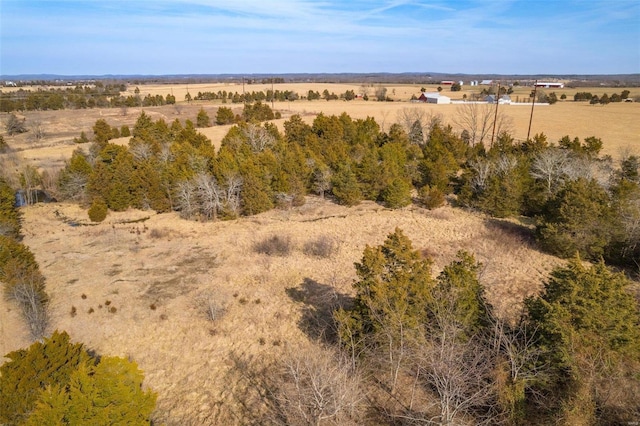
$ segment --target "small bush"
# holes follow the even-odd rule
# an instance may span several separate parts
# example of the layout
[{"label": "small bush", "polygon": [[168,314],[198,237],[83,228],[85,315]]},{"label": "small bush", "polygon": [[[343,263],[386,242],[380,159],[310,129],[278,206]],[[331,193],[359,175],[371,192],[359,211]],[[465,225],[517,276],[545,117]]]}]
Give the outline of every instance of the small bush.
[{"label": "small bush", "polygon": [[117,308],[114,306],[112,306],[109,310],[110,313],[115,313],[117,312]]},{"label": "small bush", "polygon": [[152,229],[149,233],[149,237],[155,239],[159,239],[168,237],[169,233],[167,229]]},{"label": "small bush", "polygon": [[92,314],[94,312],[94,308],[92,307],[88,310],[88,314]]},{"label": "small bush", "polygon": [[72,306],[70,313],[71,317],[75,317],[77,313],[77,308],[74,306]]},{"label": "small bush", "polygon": [[83,300],[87,298],[86,294],[82,294],[81,297]]},{"label": "small bush", "polygon": [[419,189],[419,200],[423,206],[429,209],[433,209],[442,206],[445,200],[444,193],[440,189],[436,188],[431,188],[428,184],[423,187]]},{"label": "small bush", "polygon": [[100,198],[96,198],[91,205],[88,212],[89,217],[92,222],[101,222],[105,220],[107,215],[108,209],[105,201]]},{"label": "small bush", "polygon": [[204,314],[209,321],[215,321],[221,318],[225,311],[224,307],[217,296],[210,292],[199,295],[196,299],[196,305],[199,310],[204,313]]},{"label": "small bush", "polygon": [[255,245],[255,250],[257,253],[266,254],[272,256],[286,256],[290,254],[292,250],[292,245],[290,237],[284,236],[274,235],[260,242]]},{"label": "small bush", "polygon": [[326,236],[320,236],[313,240],[306,242],[303,248],[303,253],[309,256],[312,256],[326,258],[331,257],[335,253],[337,249],[337,245],[334,239],[330,237]]}]

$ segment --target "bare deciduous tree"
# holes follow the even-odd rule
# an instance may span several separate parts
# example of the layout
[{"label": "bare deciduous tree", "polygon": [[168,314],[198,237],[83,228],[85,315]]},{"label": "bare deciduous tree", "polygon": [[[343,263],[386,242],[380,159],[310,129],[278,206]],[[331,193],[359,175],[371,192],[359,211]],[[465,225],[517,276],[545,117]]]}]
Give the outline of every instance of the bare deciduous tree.
[{"label": "bare deciduous tree", "polygon": [[467,131],[469,135],[469,144],[474,145],[480,143],[484,143],[489,135],[493,132],[495,123],[495,134],[499,135],[504,132],[510,133],[512,129],[512,119],[501,110],[498,111],[497,118],[494,105],[486,103],[470,102],[466,102],[457,107],[457,113],[454,119],[454,123],[463,130]]},{"label": "bare deciduous tree", "polygon": [[385,101],[387,98],[387,88],[382,86],[380,86],[375,89],[375,96],[377,101]]},{"label": "bare deciduous tree", "polygon": [[315,192],[323,198],[326,191],[329,191],[331,188],[331,179],[332,175],[331,170],[327,167],[322,168],[316,168],[313,174],[313,188]]},{"label": "bare deciduous tree", "polygon": [[176,185],[175,194],[175,198],[176,204],[180,212],[181,217],[189,219],[194,217],[199,211],[200,207],[197,195],[197,189],[193,181],[186,181],[180,182]]},{"label": "bare deciduous tree", "polygon": [[11,285],[7,289],[7,297],[16,302],[20,309],[22,316],[26,322],[32,338],[37,340],[43,338],[46,334],[49,321],[48,310],[48,302],[46,294],[44,291],[44,278],[37,270],[27,269],[17,261],[9,261],[5,266],[4,271],[6,276],[10,276]]},{"label": "bare deciduous tree", "polygon": [[148,143],[144,142],[138,142],[130,144],[129,150],[132,155],[136,161],[144,161],[149,159],[153,156],[153,152],[151,147]]},{"label": "bare deciduous tree", "polygon": [[198,295],[195,301],[197,308],[202,311],[208,320],[213,322],[219,319],[224,314],[225,308],[221,302],[220,297],[211,291],[207,291]]},{"label": "bare deciduous tree", "polygon": [[86,196],[86,189],[88,182],[88,177],[86,174],[75,171],[66,171],[64,174],[64,180],[58,182],[58,192],[64,200],[65,199],[76,201],[83,201]]},{"label": "bare deciduous tree", "polygon": [[547,195],[555,193],[558,187],[562,182],[566,173],[566,171],[569,161],[569,153],[565,150],[550,148],[537,153],[532,164],[530,173],[533,178],[543,181],[547,189]]},{"label": "bare deciduous tree", "polygon": [[195,182],[202,212],[207,219],[216,219],[218,211],[222,208],[222,190],[214,177],[200,172],[195,178]]},{"label": "bare deciduous tree", "polygon": [[36,168],[28,164],[23,164],[21,168],[20,175],[20,188],[22,189],[25,202],[28,206],[34,204],[37,200],[37,193],[36,191],[37,187],[41,185],[41,177]]},{"label": "bare deciduous tree", "polygon": [[246,127],[243,129],[243,133],[252,149],[255,152],[261,152],[268,147],[272,146],[275,142],[275,137],[264,128],[262,126],[252,123],[248,123]]},{"label": "bare deciduous tree", "polygon": [[30,134],[32,139],[36,141],[39,141],[44,138],[45,134],[44,126],[43,125],[41,121],[37,120],[33,120],[31,123],[30,130],[31,130]]},{"label": "bare deciduous tree", "polygon": [[362,393],[359,387],[359,379],[350,369],[349,364],[329,350],[315,350],[287,355],[282,362],[281,370],[276,380],[275,386],[277,390],[274,394],[284,422],[289,425],[313,425],[330,424],[339,425],[356,424],[358,420],[357,415],[362,398]]},{"label": "bare deciduous tree", "polygon": [[8,118],[5,124],[6,132],[7,130],[8,135],[12,136],[13,135],[28,132],[25,124],[26,120],[25,118],[19,119],[15,113],[11,113]]},{"label": "bare deciduous tree", "polygon": [[476,172],[472,180],[472,185],[475,191],[481,192],[486,188],[487,182],[493,171],[492,163],[487,160],[480,159],[476,160],[470,160],[470,168]]},{"label": "bare deciduous tree", "polygon": [[[417,371],[417,379],[428,389],[432,389],[437,396],[437,415],[426,420],[444,425],[457,424],[460,419],[476,408],[483,407],[485,411],[491,407],[494,389],[491,385],[491,377],[494,364],[494,358],[484,343],[476,338],[462,339],[462,330],[453,322],[444,320],[440,322],[437,332],[432,333],[416,354],[415,358]],[[476,424],[491,422],[492,415],[476,416]]]},{"label": "bare deciduous tree", "polygon": [[240,210],[241,200],[241,193],[243,184],[243,180],[241,176],[237,175],[226,176],[226,180],[224,188],[223,204],[223,208],[229,212],[235,215],[239,214]]}]

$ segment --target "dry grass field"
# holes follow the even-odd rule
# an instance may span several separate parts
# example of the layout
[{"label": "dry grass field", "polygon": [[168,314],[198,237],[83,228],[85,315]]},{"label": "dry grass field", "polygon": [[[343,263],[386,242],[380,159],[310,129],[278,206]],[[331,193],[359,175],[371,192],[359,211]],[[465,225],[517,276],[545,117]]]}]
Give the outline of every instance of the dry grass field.
[{"label": "dry grass field", "polygon": [[[34,141],[29,133],[4,139],[22,156],[40,167],[61,166],[77,146],[71,141],[84,130],[91,137],[93,124],[101,117],[118,128],[124,124],[132,127],[142,109],[155,119],[162,118],[168,122],[178,119],[195,121],[198,110],[203,107],[213,120],[218,107],[222,105],[221,101],[185,103],[183,99],[188,90],[194,97],[198,92],[224,90],[242,93],[242,84],[163,85],[139,85],[141,96],[173,93],[179,103],[171,106],[119,109],[100,109],[26,112],[22,115],[27,119],[27,128],[38,122],[46,135],[42,140]],[[640,153],[640,103],[617,103],[604,106],[583,102],[563,101],[551,106],[537,105],[534,110],[531,128],[531,137],[537,133],[546,133],[550,142],[556,142],[565,135],[582,138],[593,136],[601,138],[604,144],[603,153],[618,158],[622,152]],[[461,128],[456,123],[456,117],[460,115],[461,105],[442,105],[414,103],[409,101],[412,95],[420,96],[421,85],[386,85],[389,95],[395,102],[355,101],[312,101],[274,102],[274,109],[281,112],[283,119],[275,121],[280,127],[292,114],[300,114],[310,124],[317,114],[338,115],[346,111],[353,119],[372,117],[386,130],[397,121],[404,110],[418,110],[425,116],[437,116],[460,132]],[[519,140],[526,139],[531,113],[531,105],[499,105],[499,112],[507,117],[511,124],[512,135]],[[303,96],[310,90],[321,92],[326,89],[338,95],[350,89],[360,94],[363,85],[348,84],[287,83],[274,85],[275,90],[292,90]],[[230,126],[215,126],[199,130],[217,145],[227,132]],[[581,88],[577,89],[561,89],[555,92],[559,95],[564,91],[571,100],[575,91],[606,92],[604,88]],[[462,92],[451,92],[446,89],[442,92],[456,100],[464,95],[481,89],[464,86]],[[272,89],[270,84],[245,85],[246,92]],[[530,88],[517,88],[512,96],[514,100],[528,96]],[[241,113],[242,105],[229,103],[224,105],[231,108],[237,113]],[[640,96],[640,89],[631,88],[631,97]],[[427,91],[436,91],[437,85],[426,85]],[[375,87],[368,86],[369,97],[373,95]],[[0,120],[4,123],[8,115],[3,114]],[[128,90],[133,94],[136,86],[130,86]],[[127,138],[115,142],[128,143]]]},{"label": "dry grass field", "polygon": [[[398,226],[412,239],[415,248],[434,259],[434,273],[452,260],[459,249],[470,250],[483,265],[481,276],[489,300],[503,316],[517,316],[523,297],[538,293],[547,274],[560,260],[537,251],[527,234],[510,222],[491,219],[447,206],[431,211],[413,207],[391,211],[369,201],[350,209],[310,195],[303,206],[231,221],[202,223],[180,219],[178,215],[132,210],[110,214],[102,224],[89,224],[87,212],[74,204],[52,203],[22,208],[24,241],[34,253],[47,282],[47,290],[51,298],[51,329],[67,330],[71,338],[102,354],[127,357],[137,362],[146,375],[146,384],[159,394],[155,422],[168,425],[240,423],[233,415],[236,395],[242,391],[233,360],[237,356],[268,360],[313,346],[315,337],[304,332],[305,313],[322,308],[292,298],[292,293],[321,294],[334,301],[350,296],[355,273],[353,263],[359,261],[366,245],[378,245]],[[532,134],[544,131],[552,142],[565,135],[603,138],[604,152],[615,157],[624,149],[640,154],[640,102],[592,106],[583,103],[561,102],[556,105],[535,107]],[[27,124],[38,121],[45,130],[45,137],[37,142],[27,134],[9,137],[4,135],[16,161],[25,161],[43,169],[61,167],[78,146],[71,141],[83,130],[89,136],[96,119],[105,118],[112,126],[133,125],[141,109],[129,108],[124,116],[120,109],[26,112]],[[355,101],[299,101],[274,104],[284,117],[276,122],[280,127],[291,114],[300,114],[310,123],[317,113],[336,114],[346,112],[354,118],[373,117],[387,130],[405,108],[419,108],[452,124],[458,106],[408,103],[411,94],[419,94],[420,86],[388,85],[390,96],[404,101],[393,102]],[[13,306],[0,297],[0,355],[28,345],[28,333]],[[153,118],[194,120],[199,109],[204,108],[212,119],[220,103],[180,103],[176,106],[143,108]],[[288,256],[270,256],[256,252],[254,245],[274,235],[290,238],[292,251]],[[526,138],[530,109],[526,106],[500,106],[512,119],[515,138]],[[336,251],[325,259],[303,254],[304,244],[317,238],[326,238],[336,244]],[[310,89],[340,93],[360,85],[280,85],[275,88],[295,90],[301,95]],[[182,86],[140,86],[141,95],[173,93],[180,101],[188,89]],[[203,299],[213,300],[225,308],[217,321],[207,320]],[[218,144],[230,126],[215,126],[199,130]],[[230,90],[229,86],[213,85],[189,86],[188,92]],[[246,90],[262,90],[271,86],[251,85]],[[240,114],[241,105],[225,104]],[[121,138],[115,142],[126,144],[129,138]],[[242,92],[241,84],[231,90]]]},{"label": "dry grass field", "polygon": [[[86,211],[69,204],[42,204],[24,208],[24,241],[34,253],[46,278],[51,301],[51,327],[65,331],[99,353],[127,357],[136,361],[145,372],[147,384],[159,393],[157,421],[166,424],[225,424],[232,396],[228,381],[234,372],[231,360],[235,353],[271,359],[285,352],[310,346],[313,339],[298,327],[308,306],[289,297],[293,288],[305,292],[324,292],[338,297],[352,294],[351,284],[355,277],[353,263],[360,260],[365,245],[378,245],[398,226],[412,239],[415,248],[435,259],[434,273],[453,259],[458,249],[472,251],[483,265],[481,278],[490,301],[502,314],[517,315],[522,297],[538,292],[547,272],[560,261],[534,250],[527,238],[508,224],[446,207],[431,211],[411,207],[394,212],[368,202],[350,209],[316,197],[308,197],[305,205],[291,210],[276,210],[256,216],[228,222],[203,223],[181,220],[177,215],[135,211],[110,214],[105,222],[89,226]],[[0,352],[4,353],[28,345],[27,333],[11,305],[0,301]],[[291,238],[292,253],[282,258],[256,253],[253,245],[273,235]],[[337,249],[330,258],[309,257],[303,253],[304,243],[323,236],[335,242]],[[227,312],[216,322],[207,321],[200,298],[210,294]]]}]

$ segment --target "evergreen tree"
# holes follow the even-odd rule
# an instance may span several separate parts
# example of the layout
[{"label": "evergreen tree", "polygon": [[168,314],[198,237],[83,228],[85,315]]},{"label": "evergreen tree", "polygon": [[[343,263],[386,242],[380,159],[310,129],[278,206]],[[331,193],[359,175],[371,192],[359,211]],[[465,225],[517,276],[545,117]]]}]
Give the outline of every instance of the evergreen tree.
[{"label": "evergreen tree", "polygon": [[412,184],[406,179],[397,177],[390,181],[381,194],[381,199],[386,207],[394,209],[404,207],[410,204],[412,200],[411,196]]},{"label": "evergreen tree", "polygon": [[53,335],[42,342],[36,342],[27,349],[15,351],[5,355],[10,360],[0,367],[0,421],[9,424],[19,424],[24,422],[31,413],[40,397],[42,391],[51,385],[57,384],[61,386],[68,384],[71,376],[79,365],[89,366],[91,360],[81,344],[72,344],[66,331],[61,333],[55,331]]},{"label": "evergreen tree", "polygon": [[80,364],[72,373],[66,386],[56,384],[46,388],[42,393],[33,413],[29,417],[25,425],[58,424],[86,424],[107,426],[116,424],[139,425],[149,425],[149,417],[154,409],[157,396],[152,391],[142,391],[143,375],[135,363],[118,357],[102,357],[97,365]]},{"label": "evergreen tree", "polygon": [[354,362],[365,353],[373,354],[374,358],[389,368],[390,387],[393,392],[401,372],[411,360],[409,355],[413,343],[420,339],[422,326],[425,322],[427,313],[426,306],[431,302],[434,283],[431,273],[431,261],[422,258],[420,254],[412,248],[411,242],[399,228],[390,234],[381,246],[365,248],[361,262],[355,264],[358,280],[353,285],[356,292],[353,308],[349,310],[340,309],[334,313],[338,327],[338,336]]},{"label": "evergreen tree", "polygon": [[235,117],[232,110],[230,108],[226,107],[219,107],[216,114],[216,124],[220,125],[231,124],[235,121]]},{"label": "evergreen tree", "polygon": [[211,121],[209,116],[206,111],[202,108],[201,108],[197,114],[196,125],[199,128],[210,127],[211,125]]},{"label": "evergreen tree", "polygon": [[71,343],[67,332],[56,332],[42,342],[36,342],[27,349],[19,350],[5,355],[10,360],[0,367],[0,419],[3,423],[35,425],[44,424],[90,424],[95,425],[130,424],[149,424],[149,417],[155,406],[156,395],[152,392],[142,390],[143,375],[134,363],[115,357],[92,358],[81,344]]},{"label": "evergreen tree", "polygon": [[98,119],[93,127],[94,139],[98,145],[103,146],[107,144],[112,137],[112,129],[105,119]]},{"label": "evergreen tree", "polygon": [[0,176],[0,236],[6,236],[14,238],[18,238],[20,234],[20,214],[18,210],[15,206],[15,192],[4,178]]},{"label": "evergreen tree", "polygon": [[612,212],[609,197],[605,190],[594,180],[588,181],[580,177],[579,179],[565,183],[556,196],[548,201],[536,227],[536,235],[543,248],[554,254],[565,257],[573,256],[577,251],[583,257],[596,260],[603,256],[611,237]]},{"label": "evergreen tree", "polygon": [[622,379],[628,381],[630,392],[640,387],[640,380],[637,375],[640,358],[640,312],[637,301],[628,291],[630,283],[624,274],[612,272],[602,261],[586,267],[579,257],[574,257],[566,266],[558,267],[552,272],[541,296],[527,300],[525,305],[529,323],[539,334],[538,344],[545,355],[544,361],[552,368],[550,390],[560,397],[562,414],[568,418],[567,425],[575,418],[599,424],[605,419],[597,419],[598,411],[611,416],[626,405],[635,403],[633,393],[625,395],[629,400],[625,402],[607,400],[608,386]]},{"label": "evergreen tree", "polygon": [[332,192],[338,203],[348,206],[354,206],[358,204],[362,201],[363,197],[358,180],[350,165],[344,164],[336,171],[332,178]]},{"label": "evergreen tree", "polygon": [[104,200],[100,198],[93,199],[93,201],[88,211],[88,216],[92,222],[100,222],[104,221],[108,213],[108,209],[107,205]]},{"label": "evergreen tree", "polygon": [[465,251],[458,251],[456,259],[446,266],[437,278],[437,283],[434,290],[434,297],[431,309],[435,317],[439,317],[440,321],[444,320],[455,323],[466,337],[476,334],[489,326],[490,308],[484,298],[484,290],[478,279],[478,274],[481,264],[476,261],[473,255]]}]

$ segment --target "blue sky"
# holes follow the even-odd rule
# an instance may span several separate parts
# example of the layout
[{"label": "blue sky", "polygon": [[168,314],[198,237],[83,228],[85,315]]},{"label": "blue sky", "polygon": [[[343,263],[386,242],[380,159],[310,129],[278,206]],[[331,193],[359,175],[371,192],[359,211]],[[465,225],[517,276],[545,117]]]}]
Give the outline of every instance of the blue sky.
[{"label": "blue sky", "polygon": [[484,1],[322,0],[243,0],[221,1],[196,0],[54,1],[0,0],[0,75],[57,73],[62,75],[271,73],[412,72],[530,74],[597,74],[640,73],[640,0],[516,0]]}]

